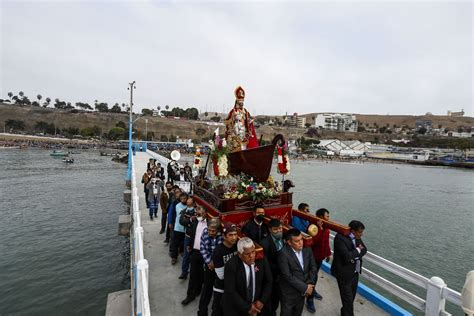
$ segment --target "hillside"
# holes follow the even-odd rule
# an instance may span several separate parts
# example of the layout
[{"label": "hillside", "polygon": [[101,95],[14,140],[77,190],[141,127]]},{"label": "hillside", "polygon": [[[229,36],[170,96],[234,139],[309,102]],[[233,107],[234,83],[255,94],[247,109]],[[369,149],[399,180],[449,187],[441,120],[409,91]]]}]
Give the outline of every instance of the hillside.
[{"label": "hillside", "polygon": [[[24,121],[25,125],[25,132],[33,134],[36,122],[42,121],[51,124],[55,124],[60,130],[72,127],[80,130],[87,127],[91,128],[95,126],[99,127],[102,133],[106,133],[120,121],[128,123],[128,114],[89,112],[72,113],[68,111],[37,107],[0,104],[0,122],[4,124],[8,119]],[[146,116],[141,118],[134,123],[134,127],[138,129],[141,133],[145,135],[145,119],[148,120],[147,128],[149,132],[153,132],[153,140],[160,140],[162,135],[168,137],[172,135],[181,138],[199,140],[210,137],[216,128],[216,123],[170,118]],[[428,118],[423,116],[395,116],[373,115],[357,115],[357,119],[364,124],[383,126],[387,124],[400,126],[407,125],[414,128],[417,118]],[[356,139],[363,141],[381,141],[400,137],[399,135],[391,134],[356,133],[320,131],[319,136],[323,138]],[[303,136],[308,129],[263,125],[257,128],[257,135],[267,141],[271,140],[275,134],[281,133],[287,138],[294,139]],[[433,122],[434,128],[438,126],[456,128],[460,126],[474,126],[474,118],[469,117],[428,116]],[[221,135],[225,129],[221,123],[220,129]],[[304,115],[309,117],[317,115],[313,113]]]}]

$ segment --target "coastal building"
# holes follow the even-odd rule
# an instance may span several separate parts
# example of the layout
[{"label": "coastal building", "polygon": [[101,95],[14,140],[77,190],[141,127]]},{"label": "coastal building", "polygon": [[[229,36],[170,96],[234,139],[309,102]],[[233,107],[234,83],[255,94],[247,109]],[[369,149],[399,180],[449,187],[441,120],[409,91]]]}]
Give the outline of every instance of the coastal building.
[{"label": "coastal building", "polygon": [[351,114],[339,113],[318,113],[315,119],[315,127],[322,128],[328,130],[340,131],[357,132],[358,124],[357,120],[355,115]]},{"label": "coastal building", "polygon": [[456,117],[463,117],[465,113],[463,109],[459,112],[455,112],[448,110],[447,112],[447,116]]},{"label": "coastal building", "polygon": [[298,116],[298,113],[292,113],[294,114],[290,116],[286,115],[284,119],[285,123],[286,121],[288,125],[294,127],[304,128],[306,123],[306,118],[302,116]]}]

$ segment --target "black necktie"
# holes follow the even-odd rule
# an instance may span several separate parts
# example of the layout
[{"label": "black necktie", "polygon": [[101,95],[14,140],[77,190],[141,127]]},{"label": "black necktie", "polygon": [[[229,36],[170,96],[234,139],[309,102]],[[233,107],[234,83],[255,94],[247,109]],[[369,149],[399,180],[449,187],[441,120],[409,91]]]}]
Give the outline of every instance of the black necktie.
[{"label": "black necktie", "polygon": [[249,280],[247,288],[247,298],[249,302],[253,302],[253,280],[252,267],[253,266],[249,265]]}]

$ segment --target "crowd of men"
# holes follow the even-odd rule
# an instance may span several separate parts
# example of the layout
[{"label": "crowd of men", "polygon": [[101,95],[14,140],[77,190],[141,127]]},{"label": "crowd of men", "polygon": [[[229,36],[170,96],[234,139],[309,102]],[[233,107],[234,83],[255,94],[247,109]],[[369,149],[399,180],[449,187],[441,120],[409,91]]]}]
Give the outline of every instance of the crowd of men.
[{"label": "crowd of men", "polygon": [[[253,217],[240,229],[234,224],[228,222],[223,223],[217,218],[208,217],[205,208],[196,204],[193,198],[173,183],[173,177],[165,181],[163,168],[151,159],[142,180],[151,221],[156,218],[159,205],[162,214],[160,234],[165,234],[165,242],[168,246],[172,265],[178,264],[179,255],[182,255],[180,280],[189,279],[186,295],[181,303],[185,305],[199,298],[197,316],[208,315],[210,310],[212,316],[275,315],[279,307],[281,316],[301,315],[305,306],[309,313],[316,313],[314,299],[323,300],[322,295],[316,291],[318,273],[324,260],[329,261],[331,254],[329,242],[329,229],[324,227],[323,222],[329,220],[329,211],[325,209],[316,210],[316,216],[322,220],[317,222],[318,232],[313,238],[311,247],[303,247],[303,234],[308,232],[309,222],[293,215],[290,229],[285,232],[283,223],[278,219],[265,217],[265,208],[259,205],[255,207]],[[354,315],[353,305],[362,264],[362,257],[368,252],[361,238],[365,227],[360,221],[350,221],[350,235],[337,234],[334,241],[334,252],[331,270],[337,281],[342,302],[341,315]],[[310,212],[308,203],[300,203],[298,209],[303,212]],[[239,231],[246,237],[238,238]]]}]

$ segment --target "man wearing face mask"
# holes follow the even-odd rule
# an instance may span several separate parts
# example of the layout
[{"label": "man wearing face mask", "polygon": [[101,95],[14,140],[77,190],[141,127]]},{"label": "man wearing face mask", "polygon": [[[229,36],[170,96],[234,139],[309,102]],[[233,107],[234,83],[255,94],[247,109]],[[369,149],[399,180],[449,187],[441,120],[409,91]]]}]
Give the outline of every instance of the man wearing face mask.
[{"label": "man wearing face mask", "polygon": [[250,238],[255,242],[260,243],[262,239],[263,239],[269,235],[268,227],[264,224],[265,212],[264,207],[257,205],[254,210],[254,219],[249,221],[242,227],[241,232],[245,234],[246,236]]},{"label": "man wearing face mask", "polygon": [[263,248],[265,257],[269,263],[273,281],[272,289],[273,289],[269,303],[265,305],[263,311],[265,316],[266,315],[276,316],[276,311],[278,307],[280,299],[279,287],[280,275],[280,270],[278,264],[278,252],[282,249],[284,244],[283,237],[283,227],[279,219],[271,219],[268,224],[270,235],[261,241],[261,245]]}]

